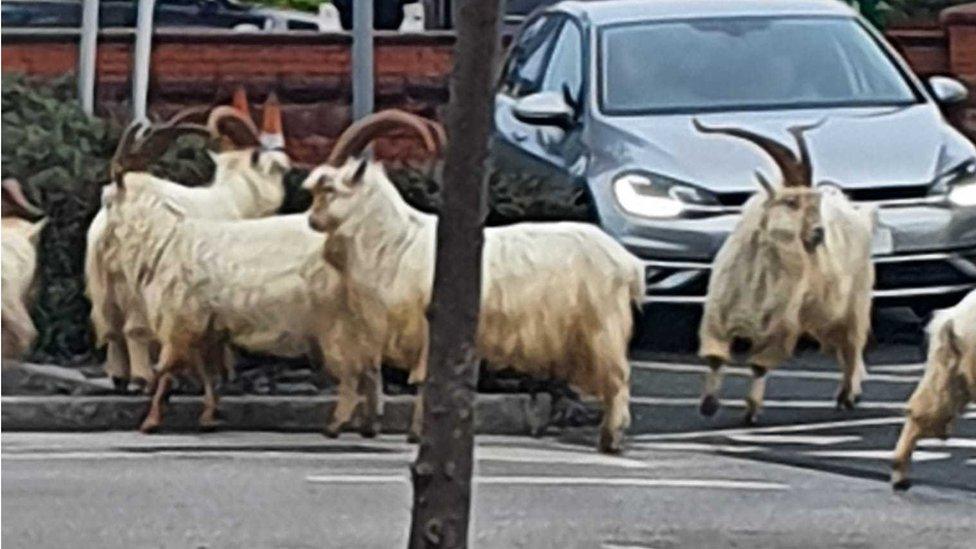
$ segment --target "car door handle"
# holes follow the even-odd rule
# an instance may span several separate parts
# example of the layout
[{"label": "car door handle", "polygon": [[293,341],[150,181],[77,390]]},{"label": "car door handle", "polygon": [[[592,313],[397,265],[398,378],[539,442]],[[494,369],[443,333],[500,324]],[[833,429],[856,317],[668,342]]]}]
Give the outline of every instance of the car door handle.
[{"label": "car door handle", "polygon": [[527,133],[521,130],[512,131],[511,138],[517,142],[521,142],[525,141],[528,137]]}]

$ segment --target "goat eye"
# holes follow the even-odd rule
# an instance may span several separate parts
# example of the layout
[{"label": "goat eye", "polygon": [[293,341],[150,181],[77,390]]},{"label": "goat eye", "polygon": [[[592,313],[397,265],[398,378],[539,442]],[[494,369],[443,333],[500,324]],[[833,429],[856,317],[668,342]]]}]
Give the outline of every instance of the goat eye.
[{"label": "goat eye", "polygon": [[251,153],[250,158],[250,162],[252,166],[256,166],[259,160],[260,155],[259,151],[255,149]]}]

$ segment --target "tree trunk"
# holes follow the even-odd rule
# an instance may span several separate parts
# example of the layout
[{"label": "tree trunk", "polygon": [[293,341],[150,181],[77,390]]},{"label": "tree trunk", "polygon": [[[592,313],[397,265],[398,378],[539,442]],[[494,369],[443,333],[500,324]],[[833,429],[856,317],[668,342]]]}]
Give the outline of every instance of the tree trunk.
[{"label": "tree trunk", "polygon": [[451,548],[467,546],[473,462],[473,409],[477,371],[475,344],[480,302],[484,218],[487,210],[486,163],[493,108],[494,61],[499,47],[499,0],[458,0],[454,5],[457,38],[447,117],[448,145],[443,173],[442,204],[437,231],[436,262],[431,306],[428,312],[430,349],[427,378],[423,388],[424,420],[422,439],[416,463],[411,467],[414,495],[410,548]]}]

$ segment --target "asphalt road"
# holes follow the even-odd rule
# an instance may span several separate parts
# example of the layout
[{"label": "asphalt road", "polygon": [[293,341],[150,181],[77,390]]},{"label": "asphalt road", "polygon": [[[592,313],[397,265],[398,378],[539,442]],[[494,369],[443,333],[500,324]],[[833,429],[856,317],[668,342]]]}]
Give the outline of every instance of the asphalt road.
[{"label": "asphalt road", "polygon": [[[767,384],[765,408],[756,427],[743,427],[744,401],[751,377],[747,368],[728,368],[722,394],[723,407],[714,418],[705,418],[696,413],[705,366],[650,360],[633,363],[632,399],[634,443],[658,448],[690,448],[757,461],[773,462],[837,473],[851,477],[884,480],[888,478],[890,457],[902,425],[904,405],[925,368],[917,347],[889,345],[868,354],[868,375],[861,404],[853,411],[837,410],[833,399],[840,377],[836,362],[814,352],[807,352],[770,374]],[[976,495],[976,406],[971,406],[959,420],[949,440],[924,440],[914,455],[912,478],[918,484],[964,490]],[[578,434],[566,433],[563,439],[583,443]]]},{"label": "asphalt road", "polygon": [[[593,429],[568,429],[540,439],[479,437],[472,546],[493,548],[578,547],[628,548],[789,547],[973,547],[976,529],[976,411],[971,406],[948,441],[928,441],[916,452],[915,487],[906,494],[894,494],[887,484],[889,456],[901,425],[903,404],[923,371],[918,348],[889,345],[869,354],[869,376],[861,406],[855,411],[835,411],[833,397],[839,375],[833,362],[807,352],[769,377],[766,408],[757,427],[741,427],[747,371],[733,368],[726,379],[721,412],[709,420],[696,414],[703,368],[686,357],[654,356],[633,362],[633,426],[625,457],[604,457],[593,451]],[[407,472],[414,450],[396,435],[369,442],[350,434],[332,442],[317,435],[231,432],[206,435],[70,434],[10,433],[2,434],[2,542],[8,547],[403,547],[407,533],[411,492]]]},{"label": "asphalt road", "polygon": [[[367,442],[353,436],[334,441],[312,434],[246,433],[141,436],[135,433],[67,434],[6,433],[2,435],[2,544],[8,548],[275,547],[404,548],[409,525],[411,494],[407,467],[415,452],[397,436]],[[479,437],[471,545],[480,548],[564,548],[649,549],[731,547],[972,548],[976,499],[971,492],[922,486],[906,494],[894,494],[883,482],[717,454],[697,448],[660,448],[637,441],[625,457],[602,456],[590,449],[545,439]]]}]

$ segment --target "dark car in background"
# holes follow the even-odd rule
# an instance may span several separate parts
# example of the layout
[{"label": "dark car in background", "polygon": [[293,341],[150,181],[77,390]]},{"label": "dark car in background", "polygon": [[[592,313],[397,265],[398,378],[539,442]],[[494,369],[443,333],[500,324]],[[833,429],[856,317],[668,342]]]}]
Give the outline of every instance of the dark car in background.
[{"label": "dark car in background", "polygon": [[[155,0],[154,25],[158,27],[200,27],[257,30],[318,30],[316,15],[297,11],[260,7],[229,0]],[[2,25],[6,28],[78,28],[81,24],[81,0],[4,0],[0,5]],[[137,1],[133,0],[99,0],[99,27],[104,28],[130,28],[135,26]]]},{"label": "dark car in background", "polygon": [[731,0],[719,2],[609,0],[604,2],[562,2],[532,15],[511,47],[497,93],[492,148],[494,161],[503,169],[539,174],[582,189],[592,198],[600,226],[646,263],[646,308],[699,308],[705,297],[712,259],[738,220],[741,206],[756,189],[756,169],[775,181],[778,174],[768,158],[750,144],[696,132],[694,118],[709,126],[738,127],[757,132],[796,149],[788,127],[826,121],[808,136],[816,179],[834,182],[856,201],[879,207],[873,252],[877,275],[875,305],[908,305],[921,314],[952,303],[976,286],[976,148],[944,120],[939,105],[965,100],[966,88],[955,80],[937,76],[923,84],[877,31],[841,2],[825,0]]}]

